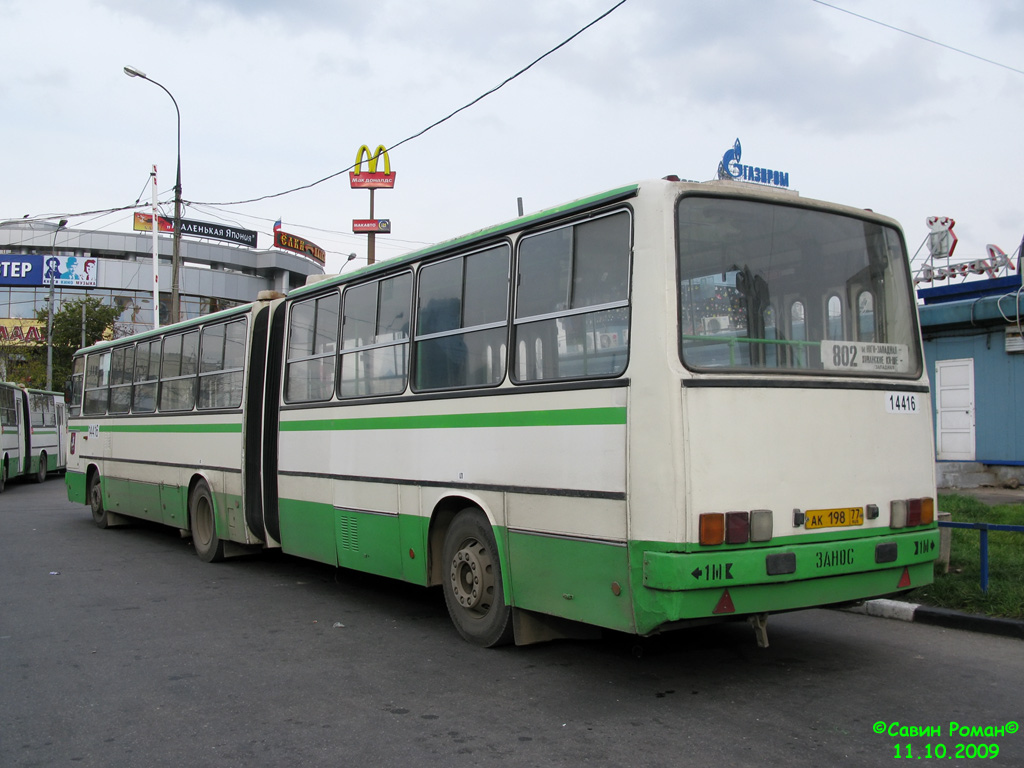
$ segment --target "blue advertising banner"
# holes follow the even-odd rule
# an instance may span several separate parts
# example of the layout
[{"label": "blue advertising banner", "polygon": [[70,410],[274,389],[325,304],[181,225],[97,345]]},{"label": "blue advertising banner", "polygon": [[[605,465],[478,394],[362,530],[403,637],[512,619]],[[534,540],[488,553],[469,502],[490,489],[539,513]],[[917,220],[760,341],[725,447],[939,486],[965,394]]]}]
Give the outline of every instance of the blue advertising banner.
[{"label": "blue advertising banner", "polygon": [[9,286],[49,286],[52,280],[54,287],[95,287],[97,283],[97,259],[91,258],[37,254],[0,254],[0,285]]},{"label": "blue advertising banner", "polygon": [[42,284],[42,256],[31,254],[0,254],[0,285],[13,286],[38,286]]}]

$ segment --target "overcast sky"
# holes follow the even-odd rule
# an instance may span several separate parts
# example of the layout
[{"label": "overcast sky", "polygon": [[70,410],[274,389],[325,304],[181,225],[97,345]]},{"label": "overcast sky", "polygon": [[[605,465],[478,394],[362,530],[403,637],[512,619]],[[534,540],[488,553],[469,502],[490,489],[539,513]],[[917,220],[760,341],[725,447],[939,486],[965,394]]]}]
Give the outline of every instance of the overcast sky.
[{"label": "overcast sky", "polygon": [[[989,242],[1012,255],[1024,234],[1024,198],[1016,187],[1024,172],[1024,73],[1024,23],[1024,3],[1014,0],[836,0],[830,4],[920,36],[908,35],[810,0],[628,0],[609,16],[483,101],[389,153],[396,187],[376,192],[376,217],[391,219],[393,234],[376,238],[378,260],[516,217],[518,196],[529,212],[639,180],[673,174],[696,180],[712,179],[723,154],[739,137],[745,163],[789,172],[790,185],[803,195],[874,209],[900,220],[912,254],[925,238],[927,215],[953,216],[960,241],[953,261],[982,257]],[[161,201],[172,199],[176,144],[174,104],[158,87],[122,73],[133,64],[173,93],[181,111],[182,178],[187,217],[259,230],[261,248],[270,245],[273,220],[328,251],[328,271],[336,271],[350,251],[365,259],[366,236],[351,234],[351,219],[368,217],[369,192],[350,189],[347,173],[296,193],[238,206],[226,203],[280,193],[348,169],[360,144],[393,146],[486,92],[614,6],[618,0],[205,0],[142,3],[132,0],[0,0],[0,219],[71,214],[70,227],[131,232],[131,213],[76,215],[151,200],[147,183],[151,164],[158,164]]]}]

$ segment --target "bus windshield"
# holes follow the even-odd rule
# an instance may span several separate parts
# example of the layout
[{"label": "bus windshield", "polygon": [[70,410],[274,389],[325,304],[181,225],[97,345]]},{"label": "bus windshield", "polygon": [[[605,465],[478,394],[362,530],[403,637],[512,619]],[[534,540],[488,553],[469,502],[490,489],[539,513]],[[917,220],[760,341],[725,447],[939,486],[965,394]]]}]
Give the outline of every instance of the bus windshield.
[{"label": "bus windshield", "polygon": [[874,221],[797,206],[715,197],[686,196],[679,200],[677,214],[680,337],[683,363],[692,370],[725,369],[775,373],[812,373],[916,378],[922,370],[905,250],[898,230]]}]

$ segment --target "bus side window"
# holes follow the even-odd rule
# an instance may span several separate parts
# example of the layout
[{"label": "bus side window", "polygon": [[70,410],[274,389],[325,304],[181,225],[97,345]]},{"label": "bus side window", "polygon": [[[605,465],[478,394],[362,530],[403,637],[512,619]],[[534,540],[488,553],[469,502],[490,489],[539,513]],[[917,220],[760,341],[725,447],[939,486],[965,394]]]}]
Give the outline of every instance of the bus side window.
[{"label": "bus side window", "polygon": [[192,410],[195,404],[196,376],[198,365],[198,329],[181,334],[165,337],[162,352],[159,403],[160,410]]},{"label": "bus side window", "polygon": [[857,298],[856,311],[857,309],[857,337],[859,341],[866,342],[872,342],[876,341],[874,306],[874,295],[869,291],[866,290],[861,292]]},{"label": "bus side window", "polygon": [[202,330],[198,392],[198,409],[226,408],[237,408],[241,406],[242,398],[246,332],[246,320],[240,319],[224,324],[207,326]]},{"label": "bus side window", "polygon": [[844,322],[842,302],[838,295],[833,295],[829,297],[827,304],[827,331],[826,338],[832,340],[844,340]]},{"label": "bus side window", "polygon": [[45,425],[44,415],[46,402],[46,396],[38,394],[30,394],[30,406],[31,426],[36,427],[40,427]]},{"label": "bus side window", "polygon": [[153,413],[156,409],[156,401],[159,373],[160,351],[160,339],[144,342],[140,342],[137,346],[135,362],[134,381],[132,399],[132,412],[137,413]]},{"label": "bus side window", "polygon": [[611,376],[617,376],[625,370],[628,357],[629,311],[630,215],[624,211],[527,237],[520,241],[519,252],[514,349],[529,359],[518,359],[514,367],[518,381]]},{"label": "bus side window", "polygon": [[109,389],[110,351],[88,355],[85,376],[85,390],[83,415],[104,415],[107,411]]},{"label": "bus side window", "polygon": [[391,278],[350,288],[345,293],[342,320],[342,344],[340,363],[339,397],[344,398],[374,395],[398,394],[405,391],[408,371],[412,273],[405,273]]},{"label": "bus side window", "polygon": [[334,391],[335,363],[338,337],[340,293],[336,291],[330,294],[292,304],[289,313],[289,319],[286,374],[284,391],[286,402],[310,402],[330,400]]},{"label": "bus side window", "polygon": [[420,269],[417,298],[416,351],[414,383],[417,390],[426,390],[498,385],[504,377],[507,337],[510,249],[504,245],[426,265]]},{"label": "bus side window", "polygon": [[132,381],[134,369],[134,345],[115,349],[111,354],[110,387],[110,394],[109,413],[114,414],[122,414],[130,412],[132,396]]},{"label": "bus side window", "polygon": [[73,364],[71,383],[71,396],[69,402],[70,415],[76,416],[80,415],[83,395],[83,387],[85,372],[85,357],[75,357]]},{"label": "bus side window", "polygon": [[15,402],[14,391],[7,387],[0,386],[0,425],[5,426],[17,426],[17,410],[15,406]]}]

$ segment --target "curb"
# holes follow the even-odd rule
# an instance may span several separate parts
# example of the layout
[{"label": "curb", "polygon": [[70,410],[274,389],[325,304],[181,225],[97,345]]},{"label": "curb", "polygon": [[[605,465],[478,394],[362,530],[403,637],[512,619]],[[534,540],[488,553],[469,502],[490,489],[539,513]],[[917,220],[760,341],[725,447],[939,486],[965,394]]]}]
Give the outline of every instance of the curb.
[{"label": "curb", "polygon": [[1024,621],[970,614],[947,609],[887,599],[877,599],[867,601],[860,605],[845,609],[848,612],[883,618],[922,623],[946,628],[977,632],[1015,638],[1024,640]]}]

